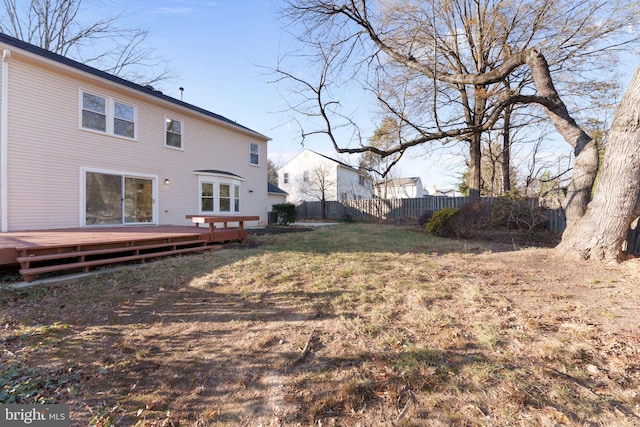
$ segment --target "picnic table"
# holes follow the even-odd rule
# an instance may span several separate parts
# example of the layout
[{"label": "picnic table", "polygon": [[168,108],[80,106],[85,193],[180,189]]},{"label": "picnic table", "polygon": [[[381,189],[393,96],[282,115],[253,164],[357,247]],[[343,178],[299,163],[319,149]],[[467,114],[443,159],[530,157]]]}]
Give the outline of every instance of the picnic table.
[{"label": "picnic table", "polygon": [[[191,220],[198,228],[200,224],[208,224],[209,226],[210,236],[212,241],[239,240],[246,244],[248,234],[244,228],[244,222],[249,221],[259,221],[260,217],[258,216],[244,216],[222,215],[205,215],[200,214],[196,215],[186,215],[186,218]],[[230,223],[238,223],[240,226],[231,228],[227,226]],[[216,228],[215,224],[219,224],[223,224],[223,228]]]}]

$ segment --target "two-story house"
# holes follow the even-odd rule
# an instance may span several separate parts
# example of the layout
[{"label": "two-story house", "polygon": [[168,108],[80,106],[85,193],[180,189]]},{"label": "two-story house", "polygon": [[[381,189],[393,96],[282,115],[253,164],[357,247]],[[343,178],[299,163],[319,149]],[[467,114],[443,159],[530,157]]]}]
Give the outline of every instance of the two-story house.
[{"label": "two-story house", "polygon": [[259,215],[261,223],[267,223],[267,137],[222,116],[168,96],[150,87],[144,87],[0,33],[0,199],[1,231],[8,231],[119,225],[188,225],[187,214]]},{"label": "two-story house", "polygon": [[373,183],[367,174],[344,163],[305,148],[283,165],[278,171],[278,187],[288,193],[288,202],[297,203],[304,201],[336,201],[360,199],[369,199],[373,197]]}]

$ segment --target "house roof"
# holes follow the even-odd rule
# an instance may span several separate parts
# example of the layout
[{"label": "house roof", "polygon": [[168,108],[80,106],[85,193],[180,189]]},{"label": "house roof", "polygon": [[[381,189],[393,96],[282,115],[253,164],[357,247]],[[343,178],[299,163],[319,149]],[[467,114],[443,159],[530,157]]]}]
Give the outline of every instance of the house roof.
[{"label": "house roof", "polygon": [[202,170],[194,170],[194,173],[206,173],[211,174],[226,175],[239,178],[240,179],[244,179],[244,178],[236,174],[226,171],[219,170],[213,169],[206,169]]},{"label": "house roof", "polygon": [[288,195],[288,193],[277,186],[273,184],[268,182],[268,193],[280,194],[284,195]]},{"label": "house roof", "polygon": [[44,58],[106,80],[159,99],[164,101],[196,112],[251,133],[266,140],[270,140],[270,138],[223,116],[163,94],[149,85],[144,86],[113,75],[76,61],[61,55],[51,52],[0,32],[0,44],[4,44],[18,48]]}]

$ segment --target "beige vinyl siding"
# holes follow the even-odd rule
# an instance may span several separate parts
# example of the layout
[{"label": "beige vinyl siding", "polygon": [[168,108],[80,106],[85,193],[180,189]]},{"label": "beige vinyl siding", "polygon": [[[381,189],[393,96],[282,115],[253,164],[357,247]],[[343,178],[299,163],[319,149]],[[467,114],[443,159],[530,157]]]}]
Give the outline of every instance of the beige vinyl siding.
[{"label": "beige vinyl siding", "polygon": [[287,202],[287,195],[285,194],[275,193],[271,193],[269,194],[268,195],[268,204],[267,208],[268,212],[272,212],[272,208],[274,204],[282,204]]},{"label": "beige vinyl siding", "polygon": [[[61,72],[58,66],[43,68],[43,63],[30,60],[14,52],[10,60],[9,141],[9,230],[80,227],[83,207],[81,169],[108,170],[131,174],[143,174],[157,177],[157,224],[190,224],[183,216],[198,213],[198,180],[193,171],[200,169],[219,169],[242,175],[241,214],[261,216],[261,222],[266,223],[267,179],[266,160],[259,167],[249,165],[249,142],[259,143],[261,158],[266,159],[267,142],[194,112],[118,85],[76,72]],[[137,141],[79,129],[80,89],[137,107]],[[182,119],[184,124],[183,151],[164,147],[164,116]],[[170,185],[164,185],[165,178],[171,179]]]}]

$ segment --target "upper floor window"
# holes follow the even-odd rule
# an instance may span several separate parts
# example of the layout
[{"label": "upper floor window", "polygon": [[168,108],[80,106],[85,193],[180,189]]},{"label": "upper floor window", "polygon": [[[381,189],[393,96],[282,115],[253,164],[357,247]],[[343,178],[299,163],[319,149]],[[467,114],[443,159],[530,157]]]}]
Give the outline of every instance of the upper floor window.
[{"label": "upper floor window", "polygon": [[259,165],[259,145],[255,143],[251,143],[250,146],[250,164],[257,165]]},{"label": "upper floor window", "polygon": [[289,182],[289,173],[283,173],[283,180],[284,184],[288,184]]},{"label": "upper floor window", "polygon": [[309,171],[303,171],[303,182],[308,182],[309,180]]},{"label": "upper floor window", "polygon": [[363,175],[359,175],[359,184],[360,186],[364,186],[365,184],[365,177]]},{"label": "upper floor window", "polygon": [[133,106],[118,102],[114,102],[114,134],[131,138],[135,138],[135,110]]},{"label": "upper floor window", "polygon": [[136,139],[136,107],[110,98],[81,91],[81,111],[80,124],[81,128],[101,132],[108,134],[132,139]]},{"label": "upper floor window", "polygon": [[86,93],[82,93],[82,113],[81,124],[83,128],[91,129],[99,131],[106,132],[106,98]]},{"label": "upper floor window", "polygon": [[165,145],[168,147],[182,149],[183,147],[183,122],[180,120],[173,119],[167,117],[165,120]]}]

